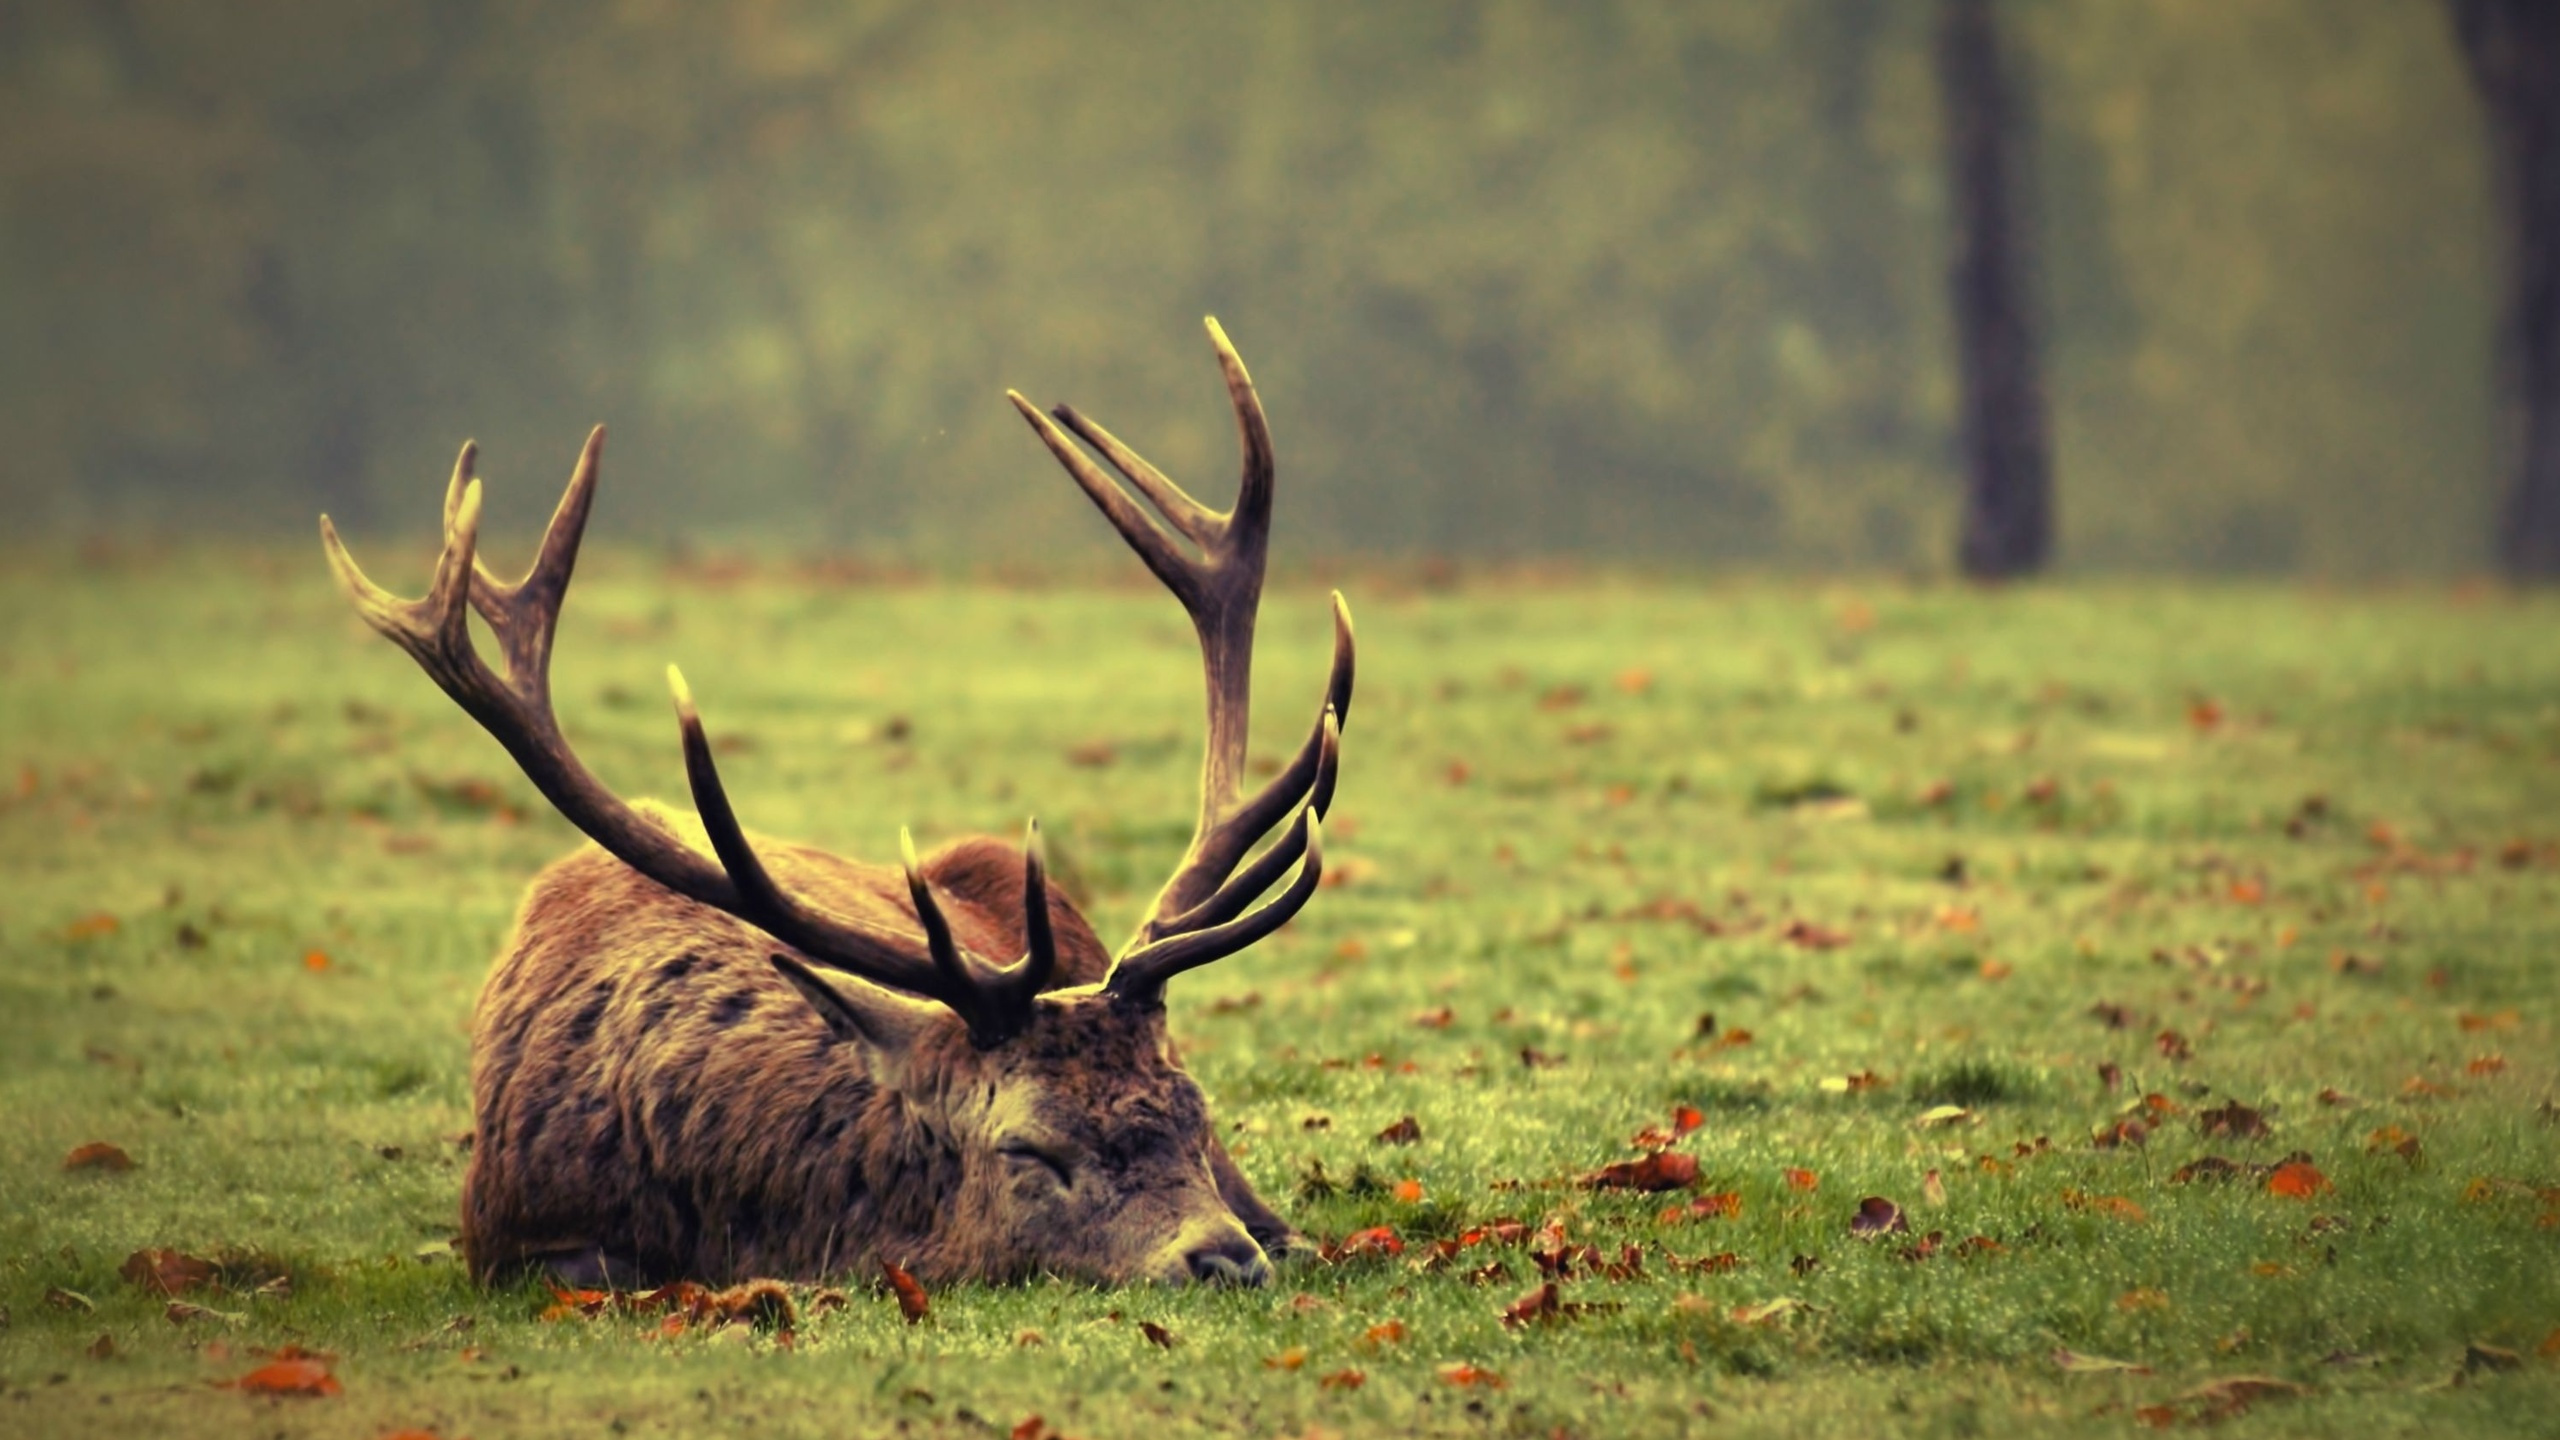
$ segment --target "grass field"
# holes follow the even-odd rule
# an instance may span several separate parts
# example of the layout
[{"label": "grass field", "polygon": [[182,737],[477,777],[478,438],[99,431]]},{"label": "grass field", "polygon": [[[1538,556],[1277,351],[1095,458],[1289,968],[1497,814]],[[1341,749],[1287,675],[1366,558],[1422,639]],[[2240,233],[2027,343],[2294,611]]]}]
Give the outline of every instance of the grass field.
[{"label": "grass field", "polygon": [[[1352,579],[1363,663],[1330,850],[1341,883],[1275,940],[1175,986],[1174,1025],[1250,1176],[1315,1236],[1393,1226],[1403,1255],[1291,1264],[1265,1292],[954,1288],[914,1327],[865,1280],[785,1347],[741,1331],[660,1339],[650,1318],[542,1319],[542,1288],[475,1289],[449,1255],[468,1114],[468,1007],[525,880],[573,841],[484,737],[337,597],[310,552],[9,561],[0,583],[0,1435],[522,1435],[2045,1434],[2226,1422],[2228,1434],[2560,1434],[2560,645],[2560,600],[2100,584],[1994,593],[1875,586]],[[1199,680],[1179,609],[1158,591],[849,584],[779,566],[742,573],[605,554],[583,576],[560,641],[559,707],[586,757],[625,794],[682,792],[660,666],[684,664],[750,824],[868,855],[1041,816],[1063,870],[1107,937],[1124,931],[1189,833]],[[1274,751],[1304,731],[1326,653],[1320,591],[1284,585],[1265,603],[1258,736]],[[1502,1312],[1539,1281],[1534,1243],[1472,1245],[1435,1267],[1430,1245],[1501,1217],[1562,1227],[1640,1275],[1570,1274],[1563,1317],[1506,1327]],[[1578,1186],[1686,1105],[1700,1184],[1664,1195]],[[118,1267],[155,1245],[232,1259],[235,1285],[188,1295],[212,1312],[181,1322]],[[332,1353],[338,1396],[277,1400],[217,1387],[284,1343]],[[414,590],[427,556],[372,547],[377,576]],[[1909,1233],[1852,1234],[1867,1196],[1898,1204]],[[2207,1135],[2205,1115],[2239,1100],[2270,1133]],[[134,1167],[65,1170],[69,1152],[104,1140]],[[1372,1138],[1410,1114],[1418,1143]]]}]

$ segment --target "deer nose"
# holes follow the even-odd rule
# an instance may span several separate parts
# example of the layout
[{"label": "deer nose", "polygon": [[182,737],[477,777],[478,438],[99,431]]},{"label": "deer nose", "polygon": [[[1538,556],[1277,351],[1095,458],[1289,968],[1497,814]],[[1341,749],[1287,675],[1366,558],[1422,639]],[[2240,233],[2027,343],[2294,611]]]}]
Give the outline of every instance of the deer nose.
[{"label": "deer nose", "polygon": [[1204,1238],[1183,1253],[1185,1268],[1196,1283],[1259,1287],[1270,1279],[1271,1268],[1263,1250],[1240,1227],[1228,1227],[1225,1232]]}]

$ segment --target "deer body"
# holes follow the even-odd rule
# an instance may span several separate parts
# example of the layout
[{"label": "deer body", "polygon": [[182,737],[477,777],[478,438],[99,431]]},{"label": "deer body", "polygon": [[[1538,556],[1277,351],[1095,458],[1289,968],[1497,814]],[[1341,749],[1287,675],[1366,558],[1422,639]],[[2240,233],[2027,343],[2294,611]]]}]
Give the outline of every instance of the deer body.
[{"label": "deer body", "polygon": [[[821,1277],[890,1260],[932,1281],[1055,1273],[1099,1280],[1261,1282],[1296,1235],[1243,1181],[1165,1035],[1165,982],[1252,944],[1299,911],[1321,880],[1320,817],[1330,802],[1354,669],[1349,613],[1337,594],[1334,665],[1316,727],[1260,790],[1242,795],[1249,670],[1272,496],[1270,439],[1243,363],[1210,321],[1244,447],[1244,479],[1233,511],[1209,512],[1106,431],[1063,406],[1049,416],[1011,397],[1055,456],[1194,618],[1209,688],[1209,733],[1200,822],[1189,851],[1130,941],[1113,957],[1069,901],[1048,891],[1035,823],[1020,849],[983,836],[893,868],[749,836],[732,810],[689,690],[669,668],[695,815],[619,800],[571,752],[551,712],[547,662],[596,480],[603,432],[593,432],[531,571],[510,585],[476,560],[479,486],[467,444],[446,497],[446,549],[427,597],[403,602],[368,582],[322,518],[329,557],[362,614],[500,741],[546,798],[595,842],[538,876],[473,1017],[475,1149],[463,1192],[463,1243],[475,1276],[488,1280],[533,1263],[579,1279]],[[1179,547],[1075,441],[1096,450],[1199,554]],[[467,622],[476,609],[504,651],[503,676],[478,656]]]}]

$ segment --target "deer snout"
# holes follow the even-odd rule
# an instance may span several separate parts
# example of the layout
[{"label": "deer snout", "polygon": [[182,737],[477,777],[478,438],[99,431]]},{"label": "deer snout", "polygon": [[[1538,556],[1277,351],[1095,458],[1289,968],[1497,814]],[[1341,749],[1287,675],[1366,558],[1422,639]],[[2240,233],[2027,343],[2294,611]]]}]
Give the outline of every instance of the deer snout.
[{"label": "deer snout", "polygon": [[1165,1277],[1175,1282],[1259,1287],[1269,1281],[1273,1270],[1263,1250],[1235,1220],[1223,1216],[1216,1223],[1188,1228],[1172,1248],[1178,1258],[1179,1269]]}]

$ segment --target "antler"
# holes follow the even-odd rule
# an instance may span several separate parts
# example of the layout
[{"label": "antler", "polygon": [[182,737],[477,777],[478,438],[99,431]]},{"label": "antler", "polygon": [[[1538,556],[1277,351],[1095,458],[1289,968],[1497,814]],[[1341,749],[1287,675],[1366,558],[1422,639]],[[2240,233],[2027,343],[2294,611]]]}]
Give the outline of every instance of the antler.
[{"label": "antler", "polygon": [[[1118,958],[1106,987],[1116,995],[1153,1003],[1171,976],[1236,952],[1275,930],[1301,909],[1322,879],[1321,819],[1333,798],[1341,729],[1352,696],[1356,650],[1349,608],[1338,591],[1333,594],[1334,648],[1325,701],[1310,733],[1290,762],[1257,792],[1240,795],[1247,752],[1253,636],[1265,573],[1275,464],[1267,421],[1247,370],[1216,319],[1206,321],[1239,426],[1242,473],[1235,507],[1223,513],[1210,510],[1109,432],[1065,404],[1045,415],[1015,391],[1007,394],[1050,450],[1146,565],[1187,608],[1200,641],[1206,682],[1208,720],[1199,817],[1190,847]],[[1170,536],[1067,433],[1097,451],[1172,527]],[[1295,864],[1299,874],[1286,890],[1258,908],[1248,907]],[[1244,862],[1251,846],[1291,816],[1297,817],[1260,855]],[[1198,548],[1195,557],[1176,536]]]},{"label": "antler", "polygon": [[[1002,969],[957,947],[907,842],[903,858],[925,941],[813,907],[779,887],[754,851],[723,789],[688,686],[672,665],[669,672],[690,788],[717,864],[614,795],[580,761],[557,727],[547,672],[557,621],[591,507],[605,431],[592,431],[531,569],[514,585],[496,579],[475,556],[482,488],[474,475],[476,445],[465,443],[457,460],[444,506],[443,549],[430,590],[421,600],[403,601],[369,581],[351,558],[325,514],[319,524],[331,566],[367,624],[409,653],[442,690],[506,748],[524,773],[559,812],[617,859],[678,894],[742,919],[815,960],[870,980],[938,999],[962,1016],[979,1045],[992,1045],[1018,1032],[1057,965],[1047,906],[1043,855],[1036,820],[1026,835],[1026,956]],[[475,608],[493,629],[507,664],[503,679],[489,668],[473,645],[467,617]]]}]

